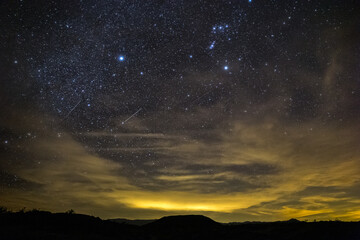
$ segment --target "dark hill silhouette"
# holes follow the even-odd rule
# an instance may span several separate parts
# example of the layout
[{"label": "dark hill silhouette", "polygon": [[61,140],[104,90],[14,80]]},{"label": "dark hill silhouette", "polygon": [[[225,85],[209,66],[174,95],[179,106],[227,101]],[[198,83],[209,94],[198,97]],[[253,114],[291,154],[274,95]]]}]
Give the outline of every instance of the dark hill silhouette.
[{"label": "dark hill silhouette", "polygon": [[116,218],[114,219],[109,219],[110,221],[118,223],[124,223],[138,226],[142,226],[146,224],[151,223],[155,221],[157,221],[157,219],[139,219],[131,220],[123,218]]},{"label": "dark hill silhouette", "polygon": [[207,217],[200,215],[180,215],[178,216],[170,216],[164,217],[154,222],[147,224],[143,226],[144,232],[146,236],[152,236],[156,239],[215,239],[214,237],[220,235],[222,225],[218,223]]},{"label": "dark hill silhouette", "polygon": [[138,227],[133,225],[115,223],[107,220],[103,220],[97,217],[80,214],[68,213],[52,213],[44,211],[33,210],[26,212],[22,211],[14,213],[12,212],[4,212],[0,214],[0,239],[118,239],[114,237],[122,236],[122,239],[131,239],[138,231]]},{"label": "dark hill silhouette", "polygon": [[219,227],[220,223],[216,222],[213,220],[209,218],[202,215],[178,215],[176,216],[167,216],[153,222],[146,225],[146,227],[152,227],[150,228],[157,227],[190,227],[194,228],[211,227]]},{"label": "dark hill silhouette", "polygon": [[35,210],[31,211],[9,212],[0,207],[0,239],[14,240],[19,239],[100,239],[146,240],[149,239],[153,240],[204,239],[208,240],[213,239],[230,240],[235,239],[248,240],[252,239],[283,240],[287,239],[298,240],[308,239],[311,240],[332,240],[336,239],[343,240],[360,240],[360,222],[323,221],[315,222],[304,222],[293,219],[288,221],[276,222],[254,222],[223,224],[218,223],[207,217],[196,215],[174,216],[165,217],[142,226],[138,226],[125,223],[118,223],[108,220],[103,220],[96,217],[80,214],[76,214],[72,211],[65,213],[53,213]]}]

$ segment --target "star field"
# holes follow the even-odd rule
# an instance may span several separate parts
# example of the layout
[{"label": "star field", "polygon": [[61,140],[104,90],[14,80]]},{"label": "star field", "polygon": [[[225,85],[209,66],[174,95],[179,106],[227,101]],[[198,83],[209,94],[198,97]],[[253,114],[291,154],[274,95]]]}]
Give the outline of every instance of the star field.
[{"label": "star field", "polygon": [[359,58],[359,4],[355,1],[267,1],[263,0],[223,1],[107,1],[4,1],[0,6],[1,43],[0,130],[0,192],[4,197],[0,204],[12,208],[45,208],[52,211],[72,209],[104,217],[150,218],[187,212],[204,214],[223,221],[272,220],[292,218],[341,218],[347,220],[360,219],[358,200],[360,153],[358,149],[360,111]]}]

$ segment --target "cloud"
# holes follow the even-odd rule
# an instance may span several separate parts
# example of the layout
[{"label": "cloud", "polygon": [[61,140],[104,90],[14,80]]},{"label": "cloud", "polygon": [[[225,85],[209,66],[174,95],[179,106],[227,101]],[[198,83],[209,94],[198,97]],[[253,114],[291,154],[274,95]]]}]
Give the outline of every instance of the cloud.
[{"label": "cloud", "polygon": [[[14,140],[14,144],[9,145],[5,155],[6,161],[16,158],[21,165],[8,169],[10,175],[17,175],[23,182],[31,183],[34,187],[21,187],[17,185],[11,188],[4,186],[4,201],[9,207],[19,208],[23,206],[61,211],[72,208],[85,213],[89,213],[105,217],[134,216],[144,211],[150,218],[172,213],[203,213],[222,221],[241,220],[266,220],[287,219],[292,217],[325,219],[339,217],[346,219],[356,219],[360,168],[357,161],[360,155],[356,142],[360,132],[356,123],[341,125],[336,122],[323,122],[321,118],[308,120],[298,123],[279,118],[277,114],[266,111],[264,117],[256,119],[244,117],[239,113],[233,119],[223,119],[218,126],[213,125],[205,130],[190,127],[183,130],[177,130],[187,118],[186,113],[172,115],[174,127],[169,126],[168,131],[160,133],[147,132],[147,127],[136,126],[122,131],[116,128],[112,131],[97,131],[73,133],[50,127],[53,120],[47,116],[28,117],[24,114],[18,114],[23,118],[28,118],[27,125],[16,124],[16,119],[2,124],[17,138],[27,136],[31,141]],[[220,105],[213,109],[200,108],[193,113],[210,117],[212,112],[221,109]],[[193,126],[200,125],[207,119],[203,117],[192,121]],[[148,126],[150,124],[145,117],[141,124]],[[268,103],[266,110],[274,103]],[[43,127],[37,127],[40,121]],[[17,150],[17,144],[22,151]]]}]

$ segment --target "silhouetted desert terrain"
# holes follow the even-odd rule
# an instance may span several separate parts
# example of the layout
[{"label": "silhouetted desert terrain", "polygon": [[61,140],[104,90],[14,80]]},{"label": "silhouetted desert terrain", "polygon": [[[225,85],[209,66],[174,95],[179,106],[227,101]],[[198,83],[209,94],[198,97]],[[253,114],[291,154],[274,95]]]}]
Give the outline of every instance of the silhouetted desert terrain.
[{"label": "silhouetted desert terrain", "polygon": [[[241,239],[247,240],[250,239],[276,240],[289,239],[312,239],[316,240],[323,239],[360,240],[360,222],[323,221],[317,222],[303,222],[293,219],[288,221],[276,222],[252,222],[228,224],[222,224],[214,221],[208,217],[197,215],[171,216],[162,218],[158,220],[134,221],[138,225],[128,224],[135,220],[120,219],[110,220],[103,220],[96,217],[69,212],[67,213],[53,213],[42,211],[33,210],[28,212],[22,211],[16,213],[5,211],[0,214],[0,239],[130,239],[134,240],[151,239]],[[123,221],[121,224],[114,221]]]}]

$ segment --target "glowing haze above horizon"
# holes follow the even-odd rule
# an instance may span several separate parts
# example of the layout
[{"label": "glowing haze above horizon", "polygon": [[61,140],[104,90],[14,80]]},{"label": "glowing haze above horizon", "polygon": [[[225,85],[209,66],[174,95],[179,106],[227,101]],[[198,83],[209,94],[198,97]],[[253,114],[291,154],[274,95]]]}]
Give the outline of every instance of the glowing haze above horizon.
[{"label": "glowing haze above horizon", "polygon": [[26,208],[57,212],[72,209],[76,212],[107,218],[149,219],[178,214],[202,214],[221,222],[240,221],[268,221],[293,219],[321,219],[360,220],[360,26],[358,1],[268,0],[187,1],[183,0],[130,1],[120,0],[94,1],[7,1],[0,3],[0,60],[0,205],[15,210]]}]

